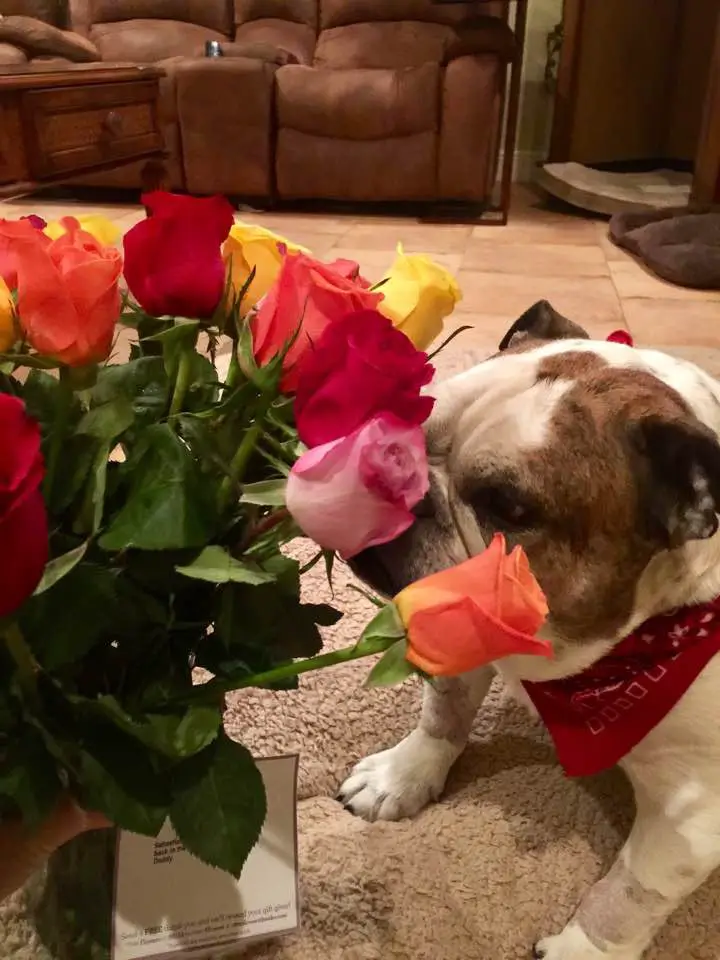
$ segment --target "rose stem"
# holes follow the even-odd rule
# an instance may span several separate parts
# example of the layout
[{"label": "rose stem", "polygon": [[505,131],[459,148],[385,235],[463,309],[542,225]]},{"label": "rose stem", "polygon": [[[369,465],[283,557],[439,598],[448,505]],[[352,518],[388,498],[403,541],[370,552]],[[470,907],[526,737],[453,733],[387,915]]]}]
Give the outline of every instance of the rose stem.
[{"label": "rose stem", "polygon": [[71,372],[68,368],[63,366],[59,371],[59,395],[55,418],[53,423],[44,481],[45,502],[49,507],[59,457],[64,441],[68,419],[72,404],[73,394]]},{"label": "rose stem", "polygon": [[180,413],[182,409],[186,393],[190,383],[190,379],[192,368],[191,356],[195,353],[185,350],[181,354],[179,361],[178,368],[169,413],[169,417],[173,417]]},{"label": "rose stem", "polygon": [[265,416],[272,402],[272,396],[268,395],[262,401],[256,414],[255,421],[248,429],[230,463],[228,475],[224,477],[220,487],[218,498],[219,507],[224,510],[237,494],[238,487],[242,480],[249,461],[254,451],[263,429]]},{"label": "rose stem", "polygon": [[7,628],[4,635],[7,649],[16,666],[20,685],[30,699],[34,699],[37,695],[35,675],[37,668],[37,664],[30,649],[17,624],[12,622]]},{"label": "rose stem", "polygon": [[261,673],[254,674],[237,681],[223,681],[216,678],[204,684],[196,686],[187,699],[192,701],[209,699],[213,702],[223,694],[249,687],[261,687],[308,672],[353,661],[383,652],[398,641],[398,636],[391,637],[374,637],[363,640],[354,645],[306,659],[282,665]]}]

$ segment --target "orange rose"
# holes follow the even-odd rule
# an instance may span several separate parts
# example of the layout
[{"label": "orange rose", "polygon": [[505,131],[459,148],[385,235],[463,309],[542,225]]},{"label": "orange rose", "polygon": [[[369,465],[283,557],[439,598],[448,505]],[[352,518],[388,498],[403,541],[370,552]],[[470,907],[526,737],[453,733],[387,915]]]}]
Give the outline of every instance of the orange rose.
[{"label": "orange rose", "polygon": [[80,366],[104,360],[110,352],[115,324],[119,318],[121,305],[118,283],[122,269],[122,256],[116,248],[104,246],[82,229],[76,219],[67,217],[60,221],[66,232],[51,243],[40,230],[22,233],[0,221],[0,251],[7,250],[17,279],[17,313],[22,330],[34,349],[69,366]]},{"label": "orange rose", "polygon": [[551,644],[534,636],[549,614],[545,597],[530,569],[526,554],[518,546],[507,556],[504,536],[497,534],[486,551],[461,564],[413,583],[398,594],[394,601],[408,634],[407,660],[427,674],[437,676],[454,676],[471,671],[494,660],[513,654],[527,654],[552,657]]}]

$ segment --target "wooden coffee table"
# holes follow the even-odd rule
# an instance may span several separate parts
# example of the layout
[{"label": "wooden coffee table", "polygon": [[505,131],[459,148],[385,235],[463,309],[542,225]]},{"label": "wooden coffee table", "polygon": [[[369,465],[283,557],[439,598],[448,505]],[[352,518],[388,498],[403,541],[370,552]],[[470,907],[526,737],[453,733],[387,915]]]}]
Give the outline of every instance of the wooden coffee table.
[{"label": "wooden coffee table", "polygon": [[64,66],[32,65],[6,70],[0,75],[0,195],[13,195],[47,185],[65,183],[81,175],[145,159],[157,162],[147,165],[157,174],[164,158],[164,148],[158,113],[159,84],[163,72],[152,66],[89,64]]}]

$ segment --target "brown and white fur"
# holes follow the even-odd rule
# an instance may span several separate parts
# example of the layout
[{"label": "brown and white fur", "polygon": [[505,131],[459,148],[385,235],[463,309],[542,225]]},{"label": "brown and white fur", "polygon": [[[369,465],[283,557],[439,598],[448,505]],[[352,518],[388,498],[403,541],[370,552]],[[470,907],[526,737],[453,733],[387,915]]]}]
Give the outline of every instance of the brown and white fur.
[{"label": "brown and white fur", "polygon": [[[355,568],[370,583],[390,596],[411,581],[480,552],[496,530],[503,530],[510,544],[521,543],[548,599],[550,616],[543,634],[553,641],[554,660],[516,656],[463,677],[426,684],[419,726],[397,746],[361,761],[341,788],[340,798],[354,813],[371,820],[409,818],[441,795],[450,769],[466,745],[473,721],[496,670],[523,695],[518,681],[557,678],[577,673],[608,652],[619,640],[653,615],[720,596],[720,543],[716,515],[720,510],[720,384],[695,366],[659,352],[592,340],[542,303],[516,323],[507,350],[443,384],[427,432],[432,482],[413,528],[393,543],[359,556]],[[586,894],[565,929],[537,943],[534,955],[549,960],[639,960],[668,915],[720,864],[720,657],[715,658],[661,723],[621,762],[635,789],[637,812],[634,826],[614,866]]]}]

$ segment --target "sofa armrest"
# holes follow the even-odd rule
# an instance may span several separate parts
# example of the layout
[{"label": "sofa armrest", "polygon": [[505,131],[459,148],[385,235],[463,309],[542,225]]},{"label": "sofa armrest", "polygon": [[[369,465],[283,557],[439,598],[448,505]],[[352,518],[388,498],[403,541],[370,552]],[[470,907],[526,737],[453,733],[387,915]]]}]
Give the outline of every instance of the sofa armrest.
[{"label": "sofa armrest", "polygon": [[276,66],[261,59],[237,56],[231,57],[184,59],[175,68],[178,119],[180,124],[186,185],[189,192],[204,193],[211,183],[213,192],[249,197],[266,197],[272,194],[273,176],[273,109]]},{"label": "sofa armrest", "polygon": [[445,50],[443,60],[445,64],[466,56],[493,54],[508,63],[514,55],[516,44],[515,36],[507,23],[495,17],[480,16],[476,19],[455,29],[455,35]]},{"label": "sofa armrest", "polygon": [[20,65],[27,62],[27,56],[23,50],[14,44],[0,41],[0,69],[4,66],[13,66]]},{"label": "sofa armrest", "polygon": [[442,95],[442,111],[438,161],[438,190],[442,198],[483,203],[490,198],[495,177],[501,129],[502,97],[506,64],[495,54],[460,57],[450,62],[444,71]]}]

